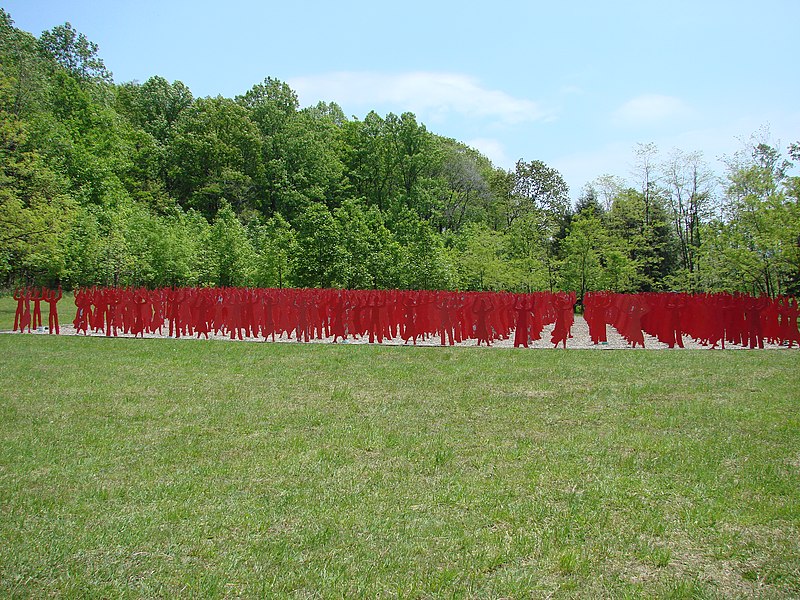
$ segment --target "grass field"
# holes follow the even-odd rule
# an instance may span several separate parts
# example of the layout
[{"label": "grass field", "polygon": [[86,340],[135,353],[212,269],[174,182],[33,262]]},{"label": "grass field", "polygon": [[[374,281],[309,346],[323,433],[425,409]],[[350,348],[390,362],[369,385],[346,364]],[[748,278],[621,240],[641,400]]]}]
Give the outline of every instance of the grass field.
[{"label": "grass field", "polygon": [[241,343],[0,335],[0,596],[401,597],[799,597],[800,588],[800,352],[531,351]]}]

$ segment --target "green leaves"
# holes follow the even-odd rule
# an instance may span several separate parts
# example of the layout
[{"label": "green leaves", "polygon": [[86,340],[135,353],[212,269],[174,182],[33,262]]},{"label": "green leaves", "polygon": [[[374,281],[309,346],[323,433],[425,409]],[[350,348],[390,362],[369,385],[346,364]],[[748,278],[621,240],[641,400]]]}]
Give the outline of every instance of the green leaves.
[{"label": "green leaves", "polygon": [[751,293],[782,294],[800,294],[800,211],[798,207],[797,178],[786,175],[792,164],[783,157],[778,149],[756,139],[748,148],[730,159],[726,190],[728,219],[717,223],[707,230],[702,249],[703,276],[705,285],[713,289],[735,289]]},{"label": "green leaves", "polygon": [[102,82],[111,83],[113,74],[107,70],[102,59],[98,57],[98,45],[88,40],[84,34],[78,32],[68,23],[43,32],[40,38],[40,42],[44,50],[50,54],[55,60],[60,65],[79,81],[90,82]]}]

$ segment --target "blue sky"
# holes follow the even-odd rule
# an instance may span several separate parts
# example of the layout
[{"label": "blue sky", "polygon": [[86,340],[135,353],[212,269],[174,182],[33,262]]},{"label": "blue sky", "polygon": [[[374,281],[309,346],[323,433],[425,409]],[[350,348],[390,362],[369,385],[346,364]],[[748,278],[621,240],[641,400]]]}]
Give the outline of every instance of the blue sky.
[{"label": "blue sky", "polygon": [[68,21],[100,46],[100,53],[117,82],[142,81],[154,75],[185,82],[196,96],[241,94],[269,75],[287,82],[298,94],[303,107],[322,100],[339,102],[346,114],[362,118],[373,108],[381,115],[411,111],[433,132],[466,142],[484,152],[498,167],[512,168],[517,159],[541,160],[561,171],[575,198],[585,183],[605,173],[629,178],[636,144],[654,142],[665,157],[674,149],[700,151],[720,175],[723,169],[716,159],[734,153],[750,135],[767,126],[773,141],[784,147],[800,139],[800,69],[797,65],[797,25],[800,21],[800,0],[717,0],[528,2],[500,0],[478,3],[409,0],[399,4],[357,0],[276,2],[248,0],[206,1],[0,0],[19,28],[35,34]]}]

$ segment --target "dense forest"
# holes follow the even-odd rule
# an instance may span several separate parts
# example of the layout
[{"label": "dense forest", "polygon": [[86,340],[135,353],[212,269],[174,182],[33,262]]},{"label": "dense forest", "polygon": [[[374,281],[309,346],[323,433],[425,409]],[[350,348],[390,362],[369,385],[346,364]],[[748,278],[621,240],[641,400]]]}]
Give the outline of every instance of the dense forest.
[{"label": "dense forest", "polygon": [[115,83],[93,43],[67,23],[35,36],[16,28],[9,14],[0,9],[0,287],[26,285],[234,286],[450,289],[527,291],[608,289],[619,292],[665,290],[800,294],[800,177],[792,175],[792,161],[800,160],[800,143],[783,148],[759,134],[727,161],[725,174],[713,173],[700,153],[675,150],[665,157],[650,143],[631,150],[637,173],[630,179],[608,174],[586,184],[574,205],[560,173],[539,160],[520,160],[512,171],[496,167],[475,149],[431,132],[410,113],[348,117],[334,101],[300,109],[296,93],[285,83],[269,77],[240,96],[195,98],[186,85],[156,77],[141,82]]}]

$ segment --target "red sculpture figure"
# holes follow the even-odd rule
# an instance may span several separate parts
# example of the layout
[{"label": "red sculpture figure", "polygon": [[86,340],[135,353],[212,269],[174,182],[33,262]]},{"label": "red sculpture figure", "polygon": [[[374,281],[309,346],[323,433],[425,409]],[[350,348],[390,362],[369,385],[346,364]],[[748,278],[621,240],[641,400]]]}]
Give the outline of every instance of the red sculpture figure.
[{"label": "red sculpture figure", "polygon": [[584,316],[588,326],[590,337],[595,345],[602,343],[607,343],[607,325],[609,318],[608,312],[611,305],[611,298],[607,292],[589,292],[584,299]]},{"label": "red sculpture figure", "polygon": [[164,322],[164,313],[165,291],[162,287],[161,289],[153,290],[151,294],[154,312],[152,321],[151,322],[151,332],[154,334],[157,328],[158,334],[162,336],[162,330]]},{"label": "red sculpture figure", "polygon": [[413,339],[413,344],[416,345],[418,336],[417,325],[417,316],[418,294],[415,292],[409,292],[402,300],[402,304],[404,308],[404,328],[402,336],[404,340],[404,344],[408,343],[409,339]]},{"label": "red sculpture figure", "polygon": [[108,307],[104,300],[103,294],[104,290],[93,287],[90,291],[89,298],[89,304],[94,306],[94,310],[90,312],[89,324],[91,329],[95,332],[100,332],[104,329]]},{"label": "red sculpture figure", "polygon": [[120,313],[121,297],[120,291],[115,288],[110,288],[105,291],[105,301],[107,304],[106,327],[106,337],[113,336],[118,337],[118,330],[121,317]]},{"label": "red sculpture figure", "polygon": [[25,288],[22,295],[23,301],[23,310],[20,322],[20,331],[23,331],[26,326],[30,334],[32,319],[30,302],[32,297],[31,289]]},{"label": "red sculpture figure", "polygon": [[764,336],[762,330],[761,316],[762,312],[766,307],[768,299],[764,296],[756,298],[747,298],[745,304],[747,331],[747,337],[750,349],[758,348],[763,350],[764,346]]},{"label": "red sculpture figure", "polygon": [[435,298],[433,294],[429,291],[421,291],[418,298],[417,315],[417,325],[416,323],[417,332],[421,335],[423,340],[427,340],[431,336],[432,332],[435,328],[433,322],[436,320],[431,318],[431,313]]},{"label": "red sculpture figure", "polygon": [[295,332],[296,341],[300,341],[309,342],[310,338],[310,331],[308,319],[309,300],[307,297],[306,290],[298,290],[293,302],[293,306],[297,309],[297,314]]},{"label": "red sculpture figure", "polygon": [[273,343],[275,340],[275,331],[276,327],[275,320],[275,314],[277,299],[274,290],[267,290],[264,296],[264,326],[262,330],[262,334],[266,340],[271,335]]},{"label": "red sculpture figure", "polygon": [[454,345],[454,338],[455,332],[452,311],[452,294],[444,291],[438,293],[436,300],[436,307],[438,308],[440,321],[440,341],[442,346],[446,345],[446,341],[449,337],[449,345]]},{"label": "red sculpture figure", "polygon": [[385,306],[386,302],[385,298],[376,291],[372,290],[369,294],[367,302],[369,309],[369,343],[375,343],[376,334],[378,343],[383,344],[384,328],[381,317],[382,310]]},{"label": "red sculpture figure", "polygon": [[340,336],[344,342],[347,336],[345,328],[345,299],[342,291],[340,290],[334,293],[328,304],[328,308],[330,315],[330,333],[333,337],[333,343],[337,343]]},{"label": "red sculpture figure", "polygon": [[649,306],[643,296],[636,295],[631,297],[627,307],[626,320],[626,326],[623,335],[631,344],[634,349],[639,344],[644,349],[644,338],[641,321],[644,315],[649,312]]},{"label": "red sculpture figure", "polygon": [[684,348],[683,339],[683,332],[681,327],[681,323],[685,302],[681,294],[665,294],[663,307],[665,309],[667,341],[669,348],[674,348],[676,343],[680,348]]},{"label": "red sculpture figure", "polygon": [[13,294],[13,298],[17,301],[17,306],[15,314],[13,328],[12,330],[15,331],[19,328],[20,332],[22,332],[22,328],[20,325],[24,309],[24,291],[18,288],[14,290]]},{"label": "red sculpture figure", "polygon": [[145,332],[151,333],[152,327],[152,314],[153,316],[152,300],[148,291],[144,289],[140,289],[136,295],[136,302],[138,310],[137,319],[139,326],[136,328],[143,338]]},{"label": "red sculpture figure", "polygon": [[790,349],[796,341],[800,347],[800,331],[798,328],[798,316],[800,316],[800,310],[797,299],[794,299],[788,302],[788,307],[786,313],[786,319],[787,323],[786,327],[788,346]]},{"label": "red sculpture figure", "polygon": [[213,311],[213,302],[211,298],[205,290],[196,290],[196,293],[192,301],[191,312],[193,316],[194,324],[194,330],[198,339],[203,335],[209,340],[208,334],[210,330],[210,325],[208,319],[209,314]]},{"label": "red sculpture figure", "polygon": [[534,309],[534,301],[533,296],[527,295],[517,295],[514,300],[513,307],[517,314],[514,341],[514,347],[522,346],[528,348],[530,334],[529,325],[529,316]]},{"label": "red sculpture figure", "polygon": [[475,335],[477,339],[477,345],[480,346],[482,342],[486,342],[487,347],[491,345],[489,334],[487,327],[487,317],[493,306],[491,299],[485,294],[478,294],[473,302],[472,311],[475,316]]},{"label": "red sculpture figure", "polygon": [[77,332],[81,331],[87,336],[89,325],[89,321],[91,310],[91,304],[92,300],[89,295],[89,291],[85,289],[76,289],[74,293],[74,302],[77,308],[75,317],[73,324]]},{"label": "red sculpture figure", "polygon": [[554,296],[553,303],[556,313],[556,317],[555,326],[551,335],[551,342],[556,348],[560,342],[566,349],[566,341],[571,335],[571,330],[574,320],[574,314],[575,292],[569,294],[562,292]]},{"label": "red sculpture figure", "polygon": [[252,337],[264,336],[264,311],[263,290],[260,289],[256,290],[252,290],[249,301],[249,313],[251,316]]},{"label": "red sculpture figure", "polygon": [[43,299],[49,304],[48,327],[48,333],[59,335],[60,333],[60,328],[57,309],[57,303],[62,297],[62,290],[60,285],[56,291],[52,290],[43,290]]},{"label": "red sculpture figure", "polygon": [[40,305],[43,298],[43,288],[35,288],[31,293],[31,298],[33,301],[32,326],[34,330],[38,329],[42,324],[41,307]]}]

